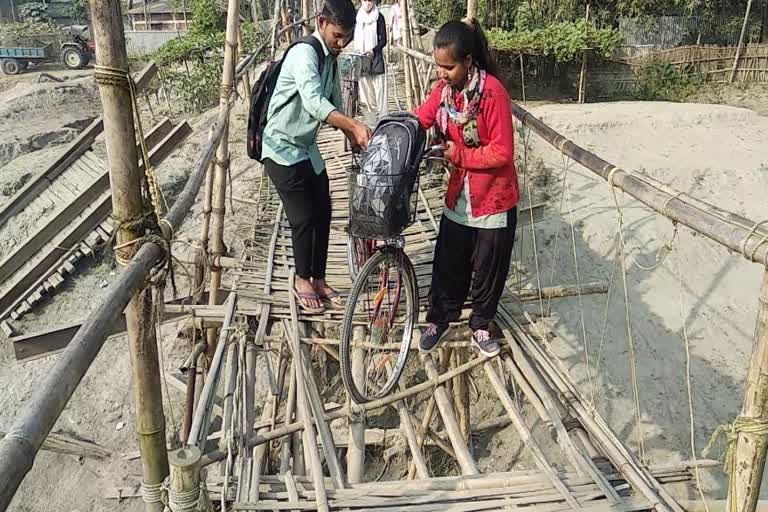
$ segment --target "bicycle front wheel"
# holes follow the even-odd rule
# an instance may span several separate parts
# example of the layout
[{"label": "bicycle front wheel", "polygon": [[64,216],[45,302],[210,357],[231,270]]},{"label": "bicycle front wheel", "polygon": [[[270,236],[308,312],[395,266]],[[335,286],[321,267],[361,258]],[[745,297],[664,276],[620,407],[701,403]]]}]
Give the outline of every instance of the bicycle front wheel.
[{"label": "bicycle front wheel", "polygon": [[418,312],[418,297],[415,271],[411,262],[402,250],[394,247],[384,247],[368,259],[360,271],[347,300],[342,324],[340,344],[340,361],[342,380],[349,395],[356,403],[364,403],[384,397],[395,387],[407,361],[414,327]]}]

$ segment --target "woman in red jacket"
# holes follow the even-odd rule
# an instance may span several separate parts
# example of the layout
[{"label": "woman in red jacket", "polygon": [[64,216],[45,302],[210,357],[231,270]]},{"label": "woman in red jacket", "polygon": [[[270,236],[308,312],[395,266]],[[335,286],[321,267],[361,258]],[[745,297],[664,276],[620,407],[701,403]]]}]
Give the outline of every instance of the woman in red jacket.
[{"label": "woman in red jacket", "polygon": [[445,143],[445,157],[452,164],[440,229],[436,244],[426,328],[421,332],[420,351],[429,352],[436,346],[448,329],[449,323],[458,319],[468,293],[472,302],[472,315],[470,321],[473,342],[484,355],[491,357],[499,353],[498,344],[489,336],[489,324],[494,319],[509,270],[517,220],[516,204],[519,196],[514,164],[513,128],[509,96],[498,78],[498,71],[489,53],[486,38],[478,22],[451,21],[442,26],[435,38],[433,56],[437,65],[438,81],[427,100],[415,112],[425,130],[435,126],[439,136]]}]

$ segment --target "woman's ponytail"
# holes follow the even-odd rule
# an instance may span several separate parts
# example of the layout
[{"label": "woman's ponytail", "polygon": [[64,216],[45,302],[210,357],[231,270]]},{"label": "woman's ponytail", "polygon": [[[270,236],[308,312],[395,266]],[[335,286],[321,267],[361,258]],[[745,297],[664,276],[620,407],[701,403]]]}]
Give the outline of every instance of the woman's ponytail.
[{"label": "woman's ponytail", "polygon": [[441,27],[435,37],[434,44],[435,48],[452,48],[457,59],[461,60],[471,55],[480,68],[500,79],[500,71],[495,60],[490,52],[484,31],[476,19],[470,19],[463,21],[454,20],[446,23]]}]

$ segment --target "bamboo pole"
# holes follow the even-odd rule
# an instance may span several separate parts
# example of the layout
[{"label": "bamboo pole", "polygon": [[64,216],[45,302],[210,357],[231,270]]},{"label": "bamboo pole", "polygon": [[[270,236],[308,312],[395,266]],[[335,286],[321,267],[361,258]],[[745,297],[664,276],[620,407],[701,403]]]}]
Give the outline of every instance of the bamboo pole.
[{"label": "bamboo pole", "polygon": [[[96,77],[103,109],[105,141],[109,165],[113,215],[118,220],[116,244],[124,246],[145,235],[140,227],[120,227],[120,223],[135,224],[145,213],[142,196],[142,185],[144,178],[138,164],[138,157],[135,145],[124,142],[136,140],[131,90],[128,82],[102,77],[102,69],[121,70],[127,75],[129,70],[120,3],[113,0],[91,0],[92,26],[98,44]],[[165,440],[165,425],[156,334],[154,327],[154,314],[152,289],[147,286],[135,292],[125,312],[132,372],[132,393],[136,411],[135,424],[142,464],[145,508],[150,512],[161,512],[164,507],[160,499],[161,486],[169,471]]]},{"label": "bamboo pole", "polygon": [[748,0],[747,3],[745,15],[735,56],[733,64],[729,78],[729,83],[733,82],[736,74],[741,56],[743,46],[749,19],[752,4],[752,0]]},{"label": "bamboo pole", "polygon": [[[470,425],[470,410],[469,393],[468,378],[467,374],[460,374],[454,381],[453,391],[454,395],[454,401],[456,405],[457,416],[462,436],[470,449],[470,453],[473,453]],[[465,363],[468,359],[468,353],[467,349],[454,350],[455,366],[459,366]]]},{"label": "bamboo pole", "polygon": [[231,343],[227,348],[226,360],[224,370],[224,399],[221,431],[225,435],[218,441],[222,450],[226,448],[226,440],[227,434],[232,428],[232,423],[234,403],[234,393],[238,375],[238,343]]},{"label": "bamboo pole", "polygon": [[[438,408],[444,423],[445,429],[456,455],[462,474],[469,475],[480,474],[462,436],[460,427],[453,412],[450,400],[448,394],[443,386],[436,386],[434,389],[434,394]],[[433,359],[429,354],[422,355],[422,362],[428,377],[433,380],[438,378],[438,372]]]},{"label": "bamboo pole", "polygon": [[[302,16],[303,19],[308,19],[310,15],[310,0],[301,0]],[[307,36],[311,34],[310,26],[308,22],[304,22],[302,25],[303,29],[303,36]]]},{"label": "bamboo pole", "polygon": [[[239,30],[240,0],[229,0],[227,10],[227,21],[225,39],[224,59],[221,85],[220,104],[220,115],[227,111],[223,134],[216,153],[216,161],[213,185],[212,210],[210,241],[209,245],[212,258],[224,256],[224,226],[227,177],[229,169],[229,102],[233,90],[236,60],[237,44]],[[210,275],[209,304],[214,305],[218,303],[218,294],[221,283],[222,269],[212,265]],[[214,352],[216,340],[216,329],[212,328],[207,331],[208,352],[209,356]]]},{"label": "bamboo pole", "polygon": [[754,512],[758,502],[768,447],[768,427],[765,419],[768,415],[768,381],[765,377],[768,373],[768,269],[764,271],[759,299],[755,334],[747,379],[744,402],[738,422],[743,422],[744,427],[734,426],[734,432],[737,436],[733,449],[735,458],[731,468],[730,482],[728,494],[728,510],[739,512]]},{"label": "bamboo pole", "polygon": [[[588,50],[583,48],[582,53],[582,59],[579,80],[578,99],[578,103],[583,104],[585,101],[586,77],[587,62]],[[587,3],[586,8],[585,20],[587,24],[585,27],[585,33],[588,32],[588,26],[590,10],[590,5],[591,4]]]},{"label": "bamboo pole", "polygon": [[[285,413],[285,422],[292,422],[295,413],[296,393],[296,384],[295,371],[292,363],[289,368],[289,383],[288,394]],[[283,438],[281,448],[280,471],[281,474],[285,474],[289,469],[290,458],[291,458],[292,435],[288,435]]]},{"label": "bamboo pole", "polygon": [[477,0],[467,0],[467,14],[466,16],[467,20],[472,20],[476,19],[477,15]]},{"label": "bamboo pole", "polygon": [[[347,473],[349,484],[361,483],[363,480],[365,461],[365,437],[366,423],[364,415],[359,414],[350,419],[349,438],[347,453]],[[359,383],[363,383],[365,376],[364,358],[365,352],[361,349],[353,349],[352,354],[352,370],[353,378]],[[365,341],[365,327],[359,326],[353,328],[353,343]]]},{"label": "bamboo pole", "polygon": [[[259,489],[260,481],[265,465],[265,461],[268,449],[268,444],[263,444],[253,448],[250,472],[250,477],[248,495],[248,501],[255,503],[259,500]],[[264,405],[262,412],[261,420],[265,422],[271,417],[272,411],[272,403],[265,398]],[[263,432],[267,430],[267,426],[260,429],[256,432]]]}]

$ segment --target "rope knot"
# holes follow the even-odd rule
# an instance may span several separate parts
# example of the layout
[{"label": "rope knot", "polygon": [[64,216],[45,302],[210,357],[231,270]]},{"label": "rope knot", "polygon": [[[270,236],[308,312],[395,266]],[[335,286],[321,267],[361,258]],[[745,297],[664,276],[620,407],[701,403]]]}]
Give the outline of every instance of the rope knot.
[{"label": "rope knot", "polygon": [[707,456],[716,450],[718,460],[724,463],[724,471],[730,475],[735,467],[736,451],[736,444],[739,434],[749,434],[762,437],[768,437],[768,417],[761,417],[757,418],[744,416],[739,416],[732,422],[721,425],[715,430],[703,451],[703,455]]}]

